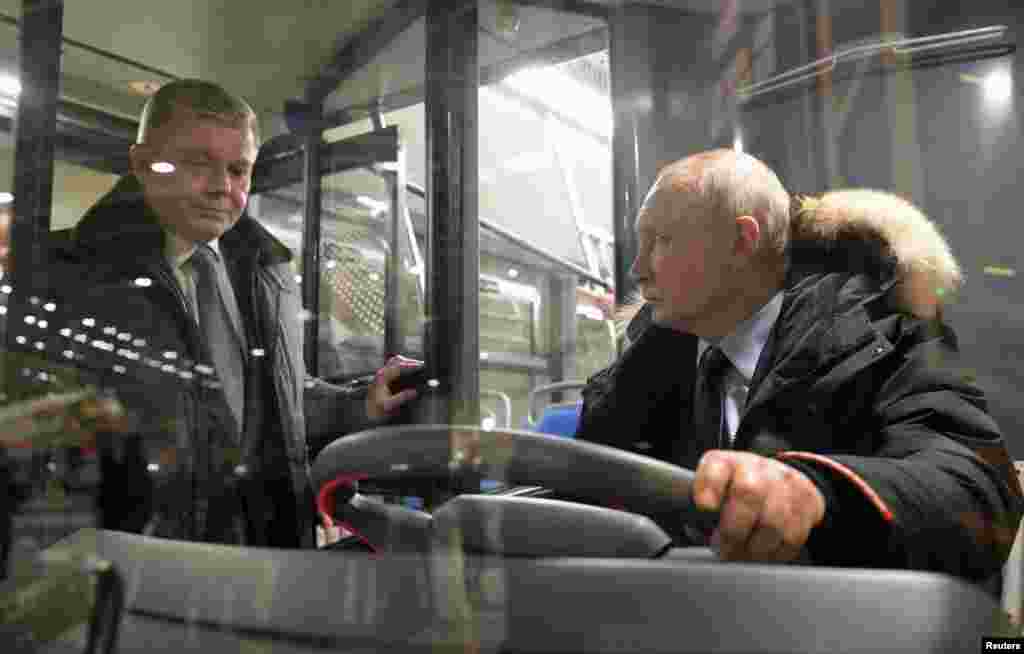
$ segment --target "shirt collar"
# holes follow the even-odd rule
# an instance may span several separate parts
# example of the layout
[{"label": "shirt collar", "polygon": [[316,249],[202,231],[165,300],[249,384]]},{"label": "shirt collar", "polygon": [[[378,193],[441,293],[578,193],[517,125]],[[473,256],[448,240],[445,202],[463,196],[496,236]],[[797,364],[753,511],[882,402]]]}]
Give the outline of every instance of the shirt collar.
[{"label": "shirt collar", "polygon": [[[197,246],[195,243],[189,243],[169,230],[165,230],[165,256],[173,269],[180,268],[192,256]],[[220,258],[221,254],[219,244],[219,238],[206,242]]]},{"label": "shirt collar", "polygon": [[[752,316],[739,324],[734,330],[720,340],[717,344],[733,365],[743,376],[748,383],[752,380],[761,354],[767,342],[772,329],[781,312],[783,293],[779,292]],[[701,338],[698,347],[698,361],[704,350],[713,343]]]}]

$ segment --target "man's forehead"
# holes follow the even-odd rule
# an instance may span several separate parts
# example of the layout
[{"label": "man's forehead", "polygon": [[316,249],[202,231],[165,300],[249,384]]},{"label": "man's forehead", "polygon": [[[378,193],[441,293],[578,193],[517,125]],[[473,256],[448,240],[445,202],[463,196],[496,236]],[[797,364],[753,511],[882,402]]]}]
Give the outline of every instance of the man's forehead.
[{"label": "man's forehead", "polygon": [[689,184],[672,183],[661,177],[650,189],[642,205],[637,218],[637,227],[650,223],[665,224],[673,222],[681,218],[689,211],[699,209],[702,205],[700,197],[693,186]]},{"label": "man's forehead", "polygon": [[155,144],[175,147],[185,150],[202,150],[214,145],[226,145],[238,148],[243,156],[254,158],[258,150],[252,130],[243,122],[224,120],[210,116],[179,114],[166,124],[152,130],[150,136],[150,141]]}]

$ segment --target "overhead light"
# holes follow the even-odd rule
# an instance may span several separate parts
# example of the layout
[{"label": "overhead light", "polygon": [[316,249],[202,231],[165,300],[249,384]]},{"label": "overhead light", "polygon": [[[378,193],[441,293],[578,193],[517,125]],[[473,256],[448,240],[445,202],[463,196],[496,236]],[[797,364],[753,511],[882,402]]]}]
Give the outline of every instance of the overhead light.
[{"label": "overhead light", "polygon": [[507,272],[508,276],[513,279],[517,278],[519,274],[519,271],[515,268],[509,268]]},{"label": "overhead light", "polygon": [[150,80],[145,80],[141,81],[135,81],[128,83],[129,89],[136,94],[146,97],[152,96],[162,85],[161,83]]},{"label": "overhead light", "polygon": [[153,172],[159,174],[169,174],[175,172],[175,165],[166,161],[159,161],[151,163],[150,167]]},{"label": "overhead light", "polygon": [[20,95],[22,88],[20,82],[17,77],[7,74],[0,74],[0,93],[11,98],[16,98]]},{"label": "overhead light", "polygon": [[733,148],[736,153],[743,153],[743,142],[741,134],[737,131],[734,138]]},{"label": "overhead light", "polygon": [[14,198],[13,194],[9,192],[0,192],[0,205],[4,205],[9,204],[13,202]]}]

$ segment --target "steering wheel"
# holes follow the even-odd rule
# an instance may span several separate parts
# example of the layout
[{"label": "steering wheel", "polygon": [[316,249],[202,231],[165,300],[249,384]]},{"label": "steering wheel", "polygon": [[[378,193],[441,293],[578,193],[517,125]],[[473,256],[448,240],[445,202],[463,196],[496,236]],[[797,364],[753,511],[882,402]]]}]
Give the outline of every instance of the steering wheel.
[{"label": "steering wheel", "polygon": [[[658,523],[673,531],[686,526],[704,529],[709,523],[709,514],[698,509],[692,501],[693,472],[647,456],[583,441],[518,430],[449,425],[401,425],[372,429],[336,439],[317,456],[311,471],[314,487],[319,490],[318,509],[327,520],[341,509],[355,515],[369,511],[382,511],[354,490],[356,482],[366,479],[399,480],[423,476],[437,478],[445,476],[473,475],[517,485],[540,486],[584,502],[613,507],[622,511],[586,507],[595,511],[625,515],[623,511],[661,518]],[[556,500],[508,498],[490,502],[503,502],[502,515],[509,515],[509,511],[541,517],[535,520],[558,526]],[[401,520],[412,512],[390,504],[384,520]],[[473,501],[473,511],[480,511],[481,496],[459,496],[463,503]],[[607,526],[609,520],[597,520]]]}]

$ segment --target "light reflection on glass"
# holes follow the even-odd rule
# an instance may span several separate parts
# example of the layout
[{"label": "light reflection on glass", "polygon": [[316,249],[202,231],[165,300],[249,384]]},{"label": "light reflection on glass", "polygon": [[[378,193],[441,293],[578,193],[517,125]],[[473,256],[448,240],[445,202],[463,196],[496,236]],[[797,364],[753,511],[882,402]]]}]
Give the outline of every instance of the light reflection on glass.
[{"label": "light reflection on glass", "polygon": [[989,104],[996,105],[1003,105],[1009,101],[1012,96],[1013,90],[1012,78],[1009,71],[1002,68],[989,73],[982,79],[982,87],[985,99]]}]

